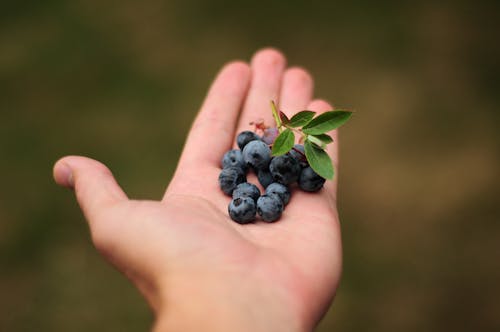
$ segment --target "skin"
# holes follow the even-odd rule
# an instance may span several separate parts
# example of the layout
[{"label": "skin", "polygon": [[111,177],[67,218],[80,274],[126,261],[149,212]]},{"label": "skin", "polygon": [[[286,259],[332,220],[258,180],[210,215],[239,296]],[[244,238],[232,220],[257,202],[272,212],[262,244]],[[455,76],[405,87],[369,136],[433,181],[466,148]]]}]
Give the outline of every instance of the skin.
[{"label": "skin", "polygon": [[[331,110],[332,106],[322,100],[312,100],[313,80],[306,70],[296,67],[287,68],[285,56],[275,49],[263,49],[256,53],[249,64],[239,61],[226,64],[217,75],[191,128],[176,171],[162,199],[158,201],[130,200],[118,185],[109,169],[98,161],[79,156],[66,156],[54,165],[54,179],[60,185],[74,189],[77,200],[88,222],[93,244],[104,257],[131,280],[144,296],[156,315],[153,331],[311,331],[326,311],[334,296],[341,275],[341,241],[336,202],[336,180],[328,181],[320,192],[312,194],[296,190],[279,221],[271,224],[262,222],[242,226],[230,220],[226,210],[230,199],[217,187],[221,156],[229,149],[236,146],[235,137],[240,131],[252,129],[248,122],[261,118],[269,124],[273,123],[269,103],[274,99],[288,116],[304,108],[320,112]],[[328,151],[338,169],[336,132],[329,133],[335,138]],[[249,182],[257,183],[256,177],[249,175]]]}]

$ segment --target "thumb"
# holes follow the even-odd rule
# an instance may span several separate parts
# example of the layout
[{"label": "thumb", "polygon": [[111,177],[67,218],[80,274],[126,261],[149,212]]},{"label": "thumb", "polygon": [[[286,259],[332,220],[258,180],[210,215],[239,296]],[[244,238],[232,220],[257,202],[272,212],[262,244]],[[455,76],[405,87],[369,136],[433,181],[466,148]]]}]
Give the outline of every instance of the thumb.
[{"label": "thumb", "polygon": [[89,158],[77,156],[67,156],[57,161],[53,170],[53,175],[55,180],[59,185],[71,188],[75,190],[77,200],[81,208],[87,219],[90,223],[97,214],[106,208],[121,201],[129,199],[117,183],[109,169],[103,164],[95,160]]}]

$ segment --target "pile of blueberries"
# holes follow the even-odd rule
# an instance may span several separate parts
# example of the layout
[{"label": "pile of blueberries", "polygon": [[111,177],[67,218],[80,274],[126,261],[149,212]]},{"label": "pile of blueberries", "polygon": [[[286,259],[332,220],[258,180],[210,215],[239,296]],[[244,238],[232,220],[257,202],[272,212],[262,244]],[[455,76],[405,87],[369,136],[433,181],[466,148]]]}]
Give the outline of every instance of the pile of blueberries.
[{"label": "pile of blueberries", "polygon": [[[264,222],[273,222],[279,219],[291,196],[290,186],[296,183],[300,189],[310,192],[316,192],[323,187],[325,179],[314,172],[307,162],[303,145],[297,144],[286,154],[272,157],[270,145],[272,141],[266,136],[261,137],[252,131],[243,131],[237,137],[237,144],[239,148],[230,150],[225,153],[222,160],[222,170],[219,176],[220,187],[225,194],[232,196],[232,200],[229,204],[228,211],[231,218],[237,223],[246,224],[255,221],[257,213]],[[265,190],[263,196],[257,186],[247,182],[246,175],[251,168],[257,176],[259,182]]]}]

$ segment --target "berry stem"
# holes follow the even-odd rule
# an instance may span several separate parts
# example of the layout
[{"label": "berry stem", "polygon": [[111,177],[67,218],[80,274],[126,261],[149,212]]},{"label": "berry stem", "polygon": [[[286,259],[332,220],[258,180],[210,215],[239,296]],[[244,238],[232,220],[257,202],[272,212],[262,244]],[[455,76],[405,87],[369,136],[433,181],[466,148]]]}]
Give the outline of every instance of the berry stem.
[{"label": "berry stem", "polygon": [[277,127],[279,132],[281,133],[282,131],[282,123],[280,118],[275,104],[274,101],[271,101],[271,107],[273,116],[276,123],[276,127]]}]

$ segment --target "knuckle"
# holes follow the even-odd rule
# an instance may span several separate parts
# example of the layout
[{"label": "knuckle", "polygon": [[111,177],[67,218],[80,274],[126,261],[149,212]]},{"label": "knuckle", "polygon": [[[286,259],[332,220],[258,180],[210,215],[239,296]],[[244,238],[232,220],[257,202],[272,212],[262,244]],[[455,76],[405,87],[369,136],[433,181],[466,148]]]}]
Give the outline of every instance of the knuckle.
[{"label": "knuckle", "polygon": [[113,245],[116,235],[116,233],[110,223],[105,222],[97,222],[92,224],[90,229],[91,237],[93,243],[96,249],[103,254],[107,254],[111,252],[114,245]]}]

